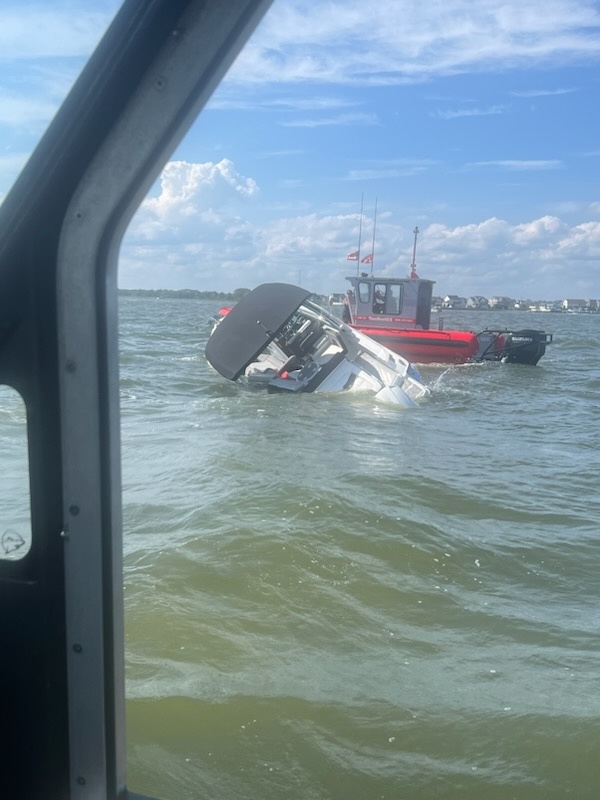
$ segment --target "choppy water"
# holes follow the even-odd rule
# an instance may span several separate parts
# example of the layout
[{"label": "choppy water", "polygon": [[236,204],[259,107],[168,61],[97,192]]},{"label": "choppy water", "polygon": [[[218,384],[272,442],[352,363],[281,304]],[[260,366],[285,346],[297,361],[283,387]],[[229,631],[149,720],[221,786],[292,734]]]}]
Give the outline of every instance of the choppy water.
[{"label": "choppy water", "polygon": [[538,368],[491,364],[421,370],[434,391],[430,401],[411,412],[374,404],[370,397],[269,395],[228,383],[208,369],[203,354],[213,303],[128,298],[121,302],[129,778],[131,788],[166,798],[300,800],[400,798],[499,799],[596,798],[600,785],[599,600],[600,486],[600,316],[447,313],[445,327],[481,328],[489,324],[546,328],[556,339]]},{"label": "choppy water", "polygon": [[[600,737],[600,495],[600,316],[464,312],[445,315],[445,327],[482,328],[489,324],[546,328],[556,339],[537,368],[493,364],[421,369],[433,391],[431,399],[414,411],[378,405],[369,397],[265,394],[226,382],[208,368],[203,355],[213,303],[124,297],[120,304],[129,788],[168,800],[374,800],[381,798],[417,800],[585,800],[598,797]],[[9,439],[14,412],[0,419],[2,440]]]}]

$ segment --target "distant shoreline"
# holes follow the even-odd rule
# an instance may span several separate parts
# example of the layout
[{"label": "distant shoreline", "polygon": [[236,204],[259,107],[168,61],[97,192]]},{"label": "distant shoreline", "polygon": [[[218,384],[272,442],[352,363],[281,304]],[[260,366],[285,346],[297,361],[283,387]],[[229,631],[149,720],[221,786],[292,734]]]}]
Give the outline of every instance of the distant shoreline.
[{"label": "distant shoreline", "polygon": [[118,289],[118,296],[147,297],[157,297],[173,299],[181,299],[236,300],[248,292],[250,290],[237,290],[233,292],[204,291],[189,289],[173,290],[169,289]]},{"label": "distant shoreline", "polygon": [[[176,299],[213,300],[223,303],[235,303],[251,290],[244,288],[239,288],[233,292],[205,291],[190,289],[118,289],[118,296],[123,297],[130,297]],[[529,311],[559,313],[575,313],[600,314],[600,306],[597,301],[590,301],[589,307],[585,308],[578,305],[572,308],[559,307],[559,300],[552,303],[538,303],[511,307],[507,305],[499,305],[494,307],[448,306],[432,305],[432,311],[437,313],[463,311],[467,312],[478,311]],[[328,305],[327,296],[315,294],[324,306]]]}]

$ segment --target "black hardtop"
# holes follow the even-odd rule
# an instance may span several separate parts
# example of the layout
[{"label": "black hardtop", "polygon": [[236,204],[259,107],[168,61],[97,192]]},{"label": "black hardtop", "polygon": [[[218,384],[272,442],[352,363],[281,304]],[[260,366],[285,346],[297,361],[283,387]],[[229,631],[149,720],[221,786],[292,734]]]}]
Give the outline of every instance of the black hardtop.
[{"label": "black hardtop", "polygon": [[295,285],[279,283],[268,283],[260,285],[241,299],[219,323],[209,338],[205,351],[207,360],[225,378],[235,381],[244,371],[264,350],[277,333],[288,321],[304,301],[311,296],[311,292]]}]

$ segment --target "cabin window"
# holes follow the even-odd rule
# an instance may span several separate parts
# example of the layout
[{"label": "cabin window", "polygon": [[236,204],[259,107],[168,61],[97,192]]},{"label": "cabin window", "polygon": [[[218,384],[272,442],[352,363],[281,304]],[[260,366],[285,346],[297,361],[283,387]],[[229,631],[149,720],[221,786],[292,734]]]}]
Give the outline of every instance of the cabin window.
[{"label": "cabin window", "polygon": [[360,303],[368,303],[370,300],[370,284],[362,282],[358,284],[358,299]]},{"label": "cabin window", "polygon": [[18,392],[4,384],[0,389],[0,473],[2,477],[2,521],[0,527],[0,559],[14,561],[21,559],[29,552],[31,545],[31,525],[28,450],[26,410],[22,397]]},{"label": "cabin window", "polygon": [[432,284],[424,282],[420,284],[418,294],[417,303],[416,322],[424,329],[429,329],[430,325],[431,304],[432,292]]},{"label": "cabin window", "polygon": [[386,313],[392,315],[397,315],[401,313],[402,305],[401,303],[402,299],[402,286],[398,284],[388,285],[388,291],[386,301]]}]

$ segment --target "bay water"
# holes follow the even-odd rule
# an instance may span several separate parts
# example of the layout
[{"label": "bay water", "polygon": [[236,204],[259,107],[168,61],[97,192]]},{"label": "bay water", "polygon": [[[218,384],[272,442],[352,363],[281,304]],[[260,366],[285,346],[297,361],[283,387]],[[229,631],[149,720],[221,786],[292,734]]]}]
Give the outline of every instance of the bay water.
[{"label": "bay water", "polygon": [[444,312],[444,327],[478,330],[491,326],[546,329],[555,339],[537,367],[496,364],[420,367],[432,397],[412,411],[378,404],[369,395],[273,395],[225,381],[204,359],[209,317],[220,304],[203,300],[125,297],[120,300],[121,382],[129,788],[167,800],[374,800],[381,798],[464,800],[587,800],[600,792],[600,454],[600,316],[519,312]]}]

